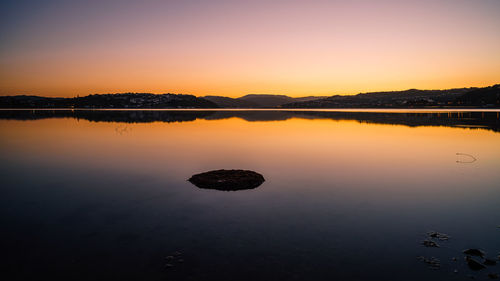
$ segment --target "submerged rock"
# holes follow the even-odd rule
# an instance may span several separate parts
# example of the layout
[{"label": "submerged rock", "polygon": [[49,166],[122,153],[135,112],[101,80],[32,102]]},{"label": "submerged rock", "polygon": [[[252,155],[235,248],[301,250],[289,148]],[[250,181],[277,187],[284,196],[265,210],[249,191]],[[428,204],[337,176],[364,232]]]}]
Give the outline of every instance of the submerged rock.
[{"label": "submerged rock", "polygon": [[207,189],[212,189],[226,191],[233,191],[240,190],[251,189],[255,188],[259,186],[265,181],[264,177],[260,174],[252,171],[246,170],[216,170],[207,172],[194,175],[188,180],[195,185],[200,188]]},{"label": "submerged rock", "polygon": [[426,234],[431,238],[434,238],[443,241],[449,240],[450,236],[447,234],[441,233],[434,231],[430,231]]},{"label": "submerged rock", "polygon": [[466,256],[465,260],[470,269],[477,271],[486,268],[486,266],[485,266],[479,262],[475,260],[469,256]]},{"label": "submerged rock", "polygon": [[429,265],[429,268],[437,270],[438,269],[440,269],[441,265],[440,260],[434,257],[428,258],[421,256],[418,257],[418,259]]},{"label": "submerged rock", "polygon": [[182,257],[182,253],[178,251],[177,251],[175,252],[174,252],[164,258],[166,262],[164,265],[164,269],[171,269],[180,264],[184,262],[184,260]]},{"label": "submerged rock", "polygon": [[499,277],[500,276],[496,273],[492,273],[488,274],[488,277],[491,279],[498,279]]},{"label": "submerged rock", "polygon": [[424,245],[426,247],[436,247],[436,248],[440,247],[439,244],[438,244],[435,242],[431,240],[424,240],[423,242],[422,240],[422,245]]},{"label": "submerged rock", "polygon": [[492,259],[486,258],[484,262],[484,264],[489,266],[496,265],[497,263],[496,261]]},{"label": "submerged rock", "polygon": [[486,253],[481,250],[477,249],[467,249],[463,251],[464,254],[472,256],[477,256],[483,258],[484,258],[485,254]]}]

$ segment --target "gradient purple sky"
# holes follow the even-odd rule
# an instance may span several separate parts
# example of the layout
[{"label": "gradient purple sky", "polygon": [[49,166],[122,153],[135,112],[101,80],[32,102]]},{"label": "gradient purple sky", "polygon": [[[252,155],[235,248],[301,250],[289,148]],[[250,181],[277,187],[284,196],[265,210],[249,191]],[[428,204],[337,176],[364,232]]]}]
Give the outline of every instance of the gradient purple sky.
[{"label": "gradient purple sky", "polygon": [[51,0],[41,1],[7,0],[0,3],[0,95],[33,94],[51,96],[69,96],[115,92],[169,92],[202,95],[239,96],[252,93],[271,94],[286,94],[291,96],[352,94],[364,91],[445,88],[492,85],[500,82],[500,0],[468,0],[296,1],[196,1],[192,0],[174,1],[93,1],[71,1]]}]

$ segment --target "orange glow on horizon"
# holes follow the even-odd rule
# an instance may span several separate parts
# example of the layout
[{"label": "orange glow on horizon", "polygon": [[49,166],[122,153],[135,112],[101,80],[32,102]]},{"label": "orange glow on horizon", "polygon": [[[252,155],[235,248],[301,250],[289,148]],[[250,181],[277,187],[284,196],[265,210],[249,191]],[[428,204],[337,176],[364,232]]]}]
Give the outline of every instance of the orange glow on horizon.
[{"label": "orange glow on horizon", "polygon": [[500,82],[500,38],[498,34],[500,1],[453,1],[443,0],[403,1],[389,0],[373,1],[272,1],[209,1],[193,5],[188,1],[146,1],[142,4],[129,1],[78,1],[69,5],[60,5],[50,0],[45,3],[48,7],[41,12],[19,5],[21,18],[7,17],[5,21],[12,24],[0,30],[4,39],[0,51],[0,95],[31,94],[35,95],[69,97],[100,93],[139,92],[192,94],[197,96],[214,95],[238,97],[248,94],[280,94],[294,97],[315,95],[356,94],[362,92],[404,90],[412,88],[423,89],[440,89],[489,86]]}]

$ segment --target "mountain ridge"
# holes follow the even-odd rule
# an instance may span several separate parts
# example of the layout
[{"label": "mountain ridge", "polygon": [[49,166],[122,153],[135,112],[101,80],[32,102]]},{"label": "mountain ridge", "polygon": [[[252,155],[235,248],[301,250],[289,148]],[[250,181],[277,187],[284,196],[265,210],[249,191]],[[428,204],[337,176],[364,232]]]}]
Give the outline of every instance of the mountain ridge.
[{"label": "mountain ridge", "polygon": [[272,108],[281,106],[288,103],[308,101],[322,98],[326,98],[326,96],[320,96],[316,97],[314,96],[302,97],[296,98],[284,95],[260,94],[249,94],[244,96],[236,98],[225,97],[221,96],[204,96],[204,98],[213,102],[217,104],[218,106],[226,108]]}]

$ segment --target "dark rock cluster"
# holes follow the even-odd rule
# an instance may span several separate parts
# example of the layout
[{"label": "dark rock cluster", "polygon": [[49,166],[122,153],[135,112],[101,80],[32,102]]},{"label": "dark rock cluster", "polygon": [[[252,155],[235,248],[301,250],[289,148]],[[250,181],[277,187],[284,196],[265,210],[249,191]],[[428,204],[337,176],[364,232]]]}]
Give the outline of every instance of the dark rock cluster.
[{"label": "dark rock cluster", "polygon": [[[473,272],[482,272],[474,274],[481,274],[486,272],[488,278],[493,279],[498,279],[498,273],[491,271],[495,269],[491,267],[497,265],[498,261],[493,258],[488,258],[486,252],[477,248],[472,248],[461,251],[465,258],[463,264],[456,256],[451,259],[453,262],[452,267],[458,267],[462,266],[467,268]],[[440,248],[440,245],[436,242],[447,242],[450,238],[450,236],[446,234],[434,231],[426,232],[426,239],[421,242],[424,247],[433,248]],[[441,268],[441,263],[440,259],[433,257],[428,258],[419,255],[418,259],[425,263],[431,269],[437,270]],[[456,274],[460,271],[456,268],[452,271]],[[475,279],[476,276],[469,274],[469,278]],[[444,248],[452,249],[449,246]],[[458,250],[456,254],[460,254]],[[498,260],[500,260],[500,256],[498,256]]]}]

